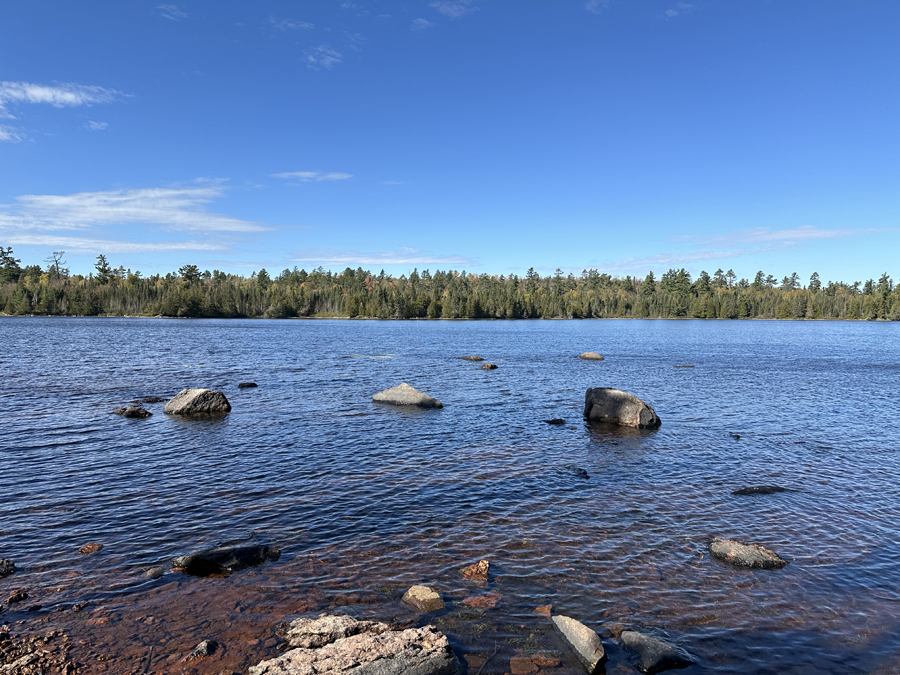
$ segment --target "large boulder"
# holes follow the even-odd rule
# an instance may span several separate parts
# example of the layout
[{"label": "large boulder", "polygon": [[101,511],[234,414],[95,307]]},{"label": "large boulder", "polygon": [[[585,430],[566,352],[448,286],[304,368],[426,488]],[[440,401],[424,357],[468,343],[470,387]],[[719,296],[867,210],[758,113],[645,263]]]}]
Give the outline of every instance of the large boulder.
[{"label": "large boulder", "polygon": [[651,406],[632,394],[612,388],[589,388],[586,393],[584,415],[588,420],[638,428],[655,428],[660,426],[661,421]]},{"label": "large boulder", "polygon": [[402,602],[422,612],[430,612],[437,611],[444,608],[445,604],[440,594],[429,587],[422,585],[414,585],[406,592],[402,598]]},{"label": "large boulder", "polygon": [[592,675],[601,668],[606,659],[605,650],[597,633],[580,622],[569,617],[558,615],[551,618],[556,628],[562,636],[564,640],[573,651],[588,674]]},{"label": "large boulder", "polygon": [[709,547],[710,553],[717,558],[736,566],[754,569],[780,569],[788,563],[776,553],[758,544],[740,542],[735,540],[723,539],[715,537],[710,540]]},{"label": "large boulder", "polygon": [[172,567],[182,569],[185,573],[197,576],[208,576],[216,574],[223,574],[262,564],[267,561],[278,561],[281,552],[276,548],[263,545],[247,545],[245,546],[222,546],[175,558],[172,562]]},{"label": "large boulder", "polygon": [[209,389],[184,389],[164,405],[164,413],[175,415],[214,415],[227,413],[231,411],[231,406],[223,392]]},{"label": "large boulder", "polygon": [[388,389],[375,394],[371,399],[375,402],[401,406],[413,406],[423,408],[443,408],[442,403],[438,400],[412,387],[406,383],[401,383],[400,385]]},{"label": "large boulder", "polygon": [[621,631],[620,642],[637,656],[636,666],[640,671],[649,675],[668,669],[683,668],[692,664],[691,659],[677,648],[665,642],[635,631]]},{"label": "large boulder", "polygon": [[[445,636],[431,626],[392,631],[384,624],[373,624],[369,622],[356,622],[370,625],[354,634],[338,638],[316,647],[291,649],[279,657],[259,663],[248,670],[250,675],[455,675],[461,667]],[[342,625],[352,633],[355,628],[350,621],[342,620]]]}]

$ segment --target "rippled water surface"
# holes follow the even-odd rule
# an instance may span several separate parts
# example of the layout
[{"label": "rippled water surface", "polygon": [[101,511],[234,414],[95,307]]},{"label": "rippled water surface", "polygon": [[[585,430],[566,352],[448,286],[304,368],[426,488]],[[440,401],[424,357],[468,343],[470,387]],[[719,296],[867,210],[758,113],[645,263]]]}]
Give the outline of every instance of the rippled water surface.
[{"label": "rippled water surface", "polygon": [[[620,627],[639,629],[680,646],[697,661],[684,673],[900,673],[900,435],[895,417],[900,381],[900,325],[879,323],[655,321],[387,322],[1,318],[0,323],[0,506],[0,557],[15,559],[19,572],[0,581],[0,603],[14,589],[27,588],[35,608],[5,607],[0,620],[61,627],[83,642],[77,655],[89,672],[148,672],[183,672],[182,652],[209,636],[226,647],[211,664],[190,662],[195,673],[240,671],[277,653],[277,621],[332,610],[397,622],[437,623],[475,674],[489,655],[484,674],[509,672],[511,656],[543,651],[561,660],[545,673],[575,674],[580,668],[534,608],[545,604],[598,630],[610,656],[605,672],[636,672],[613,636]],[[238,540],[281,547],[281,560],[223,578],[202,579],[171,572],[153,581],[144,572],[180,554]],[[620,387],[651,402],[664,424],[654,432],[587,426],[582,417],[585,389],[596,386]],[[147,404],[154,416],[138,421],[109,414],[115,407],[144,396],[170,397],[186,386],[222,389],[234,408],[222,419],[185,421],[162,414],[162,404]],[[780,571],[739,571],[709,557],[706,541],[714,535],[759,542],[790,560]],[[443,410],[411,411],[371,403],[371,394],[404,381],[443,401]],[[447,609],[419,616],[398,601],[411,583],[428,583],[443,593]],[[493,563],[488,583],[465,580],[459,569],[484,557]],[[772,483],[789,489],[773,495],[735,496],[734,489]],[[455,357],[477,353],[500,366],[492,372]],[[77,551],[86,542],[103,543],[103,550],[85,556]],[[603,362],[580,361],[583,351],[602,352]],[[81,613],[66,609],[78,601],[91,603]],[[237,389],[240,381],[255,381],[258,389]],[[564,427],[542,423],[549,418],[565,418]]]}]

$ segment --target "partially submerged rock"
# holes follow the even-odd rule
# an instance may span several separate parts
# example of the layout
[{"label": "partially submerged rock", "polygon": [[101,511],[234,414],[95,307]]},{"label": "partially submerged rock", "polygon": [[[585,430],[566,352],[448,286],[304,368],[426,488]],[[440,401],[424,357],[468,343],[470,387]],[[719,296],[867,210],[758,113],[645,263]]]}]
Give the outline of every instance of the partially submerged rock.
[{"label": "partially submerged rock", "polygon": [[692,664],[692,660],[680,650],[665,642],[635,631],[622,631],[619,639],[622,644],[636,655],[639,660],[634,664],[640,671],[649,675],[668,669],[683,668]]},{"label": "partially submerged rock", "polygon": [[197,576],[208,576],[216,574],[223,574],[262,564],[267,561],[277,561],[280,556],[280,551],[276,548],[263,545],[248,545],[246,546],[226,546],[218,547],[176,558],[172,562],[172,567],[182,569],[185,573]]},{"label": "partially submerged rock", "polygon": [[478,562],[462,569],[462,572],[465,578],[487,582],[490,568],[490,564],[488,560],[481,560]]},{"label": "partially submerged rock", "polygon": [[[446,637],[432,626],[393,631],[384,624],[372,624],[368,622],[356,622],[375,626],[373,631],[366,630],[310,648],[299,647],[288,651],[280,657],[262,662],[249,669],[249,675],[323,675],[327,674],[356,675],[454,675],[459,671],[460,665],[450,646]],[[347,625],[356,621],[347,617],[341,623]]]},{"label": "partially submerged rock", "polygon": [[604,357],[598,353],[594,352],[585,352],[579,356],[580,359],[585,360],[600,361],[604,360]]},{"label": "partially submerged rock", "polygon": [[147,569],[144,574],[151,579],[157,579],[161,577],[165,574],[166,568],[161,566],[158,566]]},{"label": "partially submerged rock", "polygon": [[439,400],[435,399],[405,383],[399,385],[388,389],[375,394],[372,398],[373,402],[384,403],[401,406],[413,406],[423,408],[443,408],[442,404]]},{"label": "partially submerged rock", "polygon": [[484,358],[480,356],[476,355],[470,355],[472,356],[468,356],[458,357],[462,360],[464,360],[476,362],[484,361]]},{"label": "partially submerged rock", "polygon": [[735,540],[713,538],[709,545],[709,550],[712,555],[724,561],[736,566],[754,569],[781,569],[788,563],[776,553],[758,544],[740,542]]},{"label": "partially submerged rock", "polygon": [[490,362],[486,362],[481,365],[481,369],[486,370],[491,370],[496,369],[499,367],[498,366]]},{"label": "partially submerged rock", "polygon": [[140,400],[141,403],[150,404],[164,402],[168,399],[156,396],[148,396],[141,399]]},{"label": "partially submerged rock", "polygon": [[605,388],[589,388],[586,393],[585,400],[584,416],[590,421],[608,423],[637,428],[657,428],[662,423],[651,406],[634,395],[620,390]]},{"label": "partially submerged rock", "polygon": [[13,574],[16,570],[13,560],[9,559],[0,559],[0,578],[2,578]]},{"label": "partially submerged rock", "polygon": [[7,600],[7,605],[10,605],[21,602],[25,600],[29,597],[27,591],[24,589],[15,589],[10,595]]},{"label": "partially submerged rock", "polygon": [[569,617],[558,615],[551,618],[556,628],[560,633],[567,644],[573,651],[588,674],[592,675],[600,668],[607,658],[602,643],[597,633],[578,621]]},{"label": "partially submerged rock", "polygon": [[464,605],[475,608],[493,608],[497,606],[503,598],[499,593],[487,593],[487,594],[475,596],[470,596],[465,598],[460,602]]},{"label": "partially submerged rock", "polygon": [[220,391],[205,389],[184,389],[164,405],[164,413],[175,415],[217,415],[231,412],[231,406],[224,394]]},{"label": "partially submerged rock", "polygon": [[151,416],[153,414],[139,405],[135,406],[131,406],[121,407],[114,410],[114,414],[120,415],[126,418],[144,419]]},{"label": "partially submerged rock", "polygon": [[96,552],[102,550],[103,546],[101,543],[91,542],[80,547],[78,552],[84,555]]},{"label": "partially submerged rock", "polygon": [[732,494],[741,496],[750,495],[765,495],[783,492],[787,490],[785,488],[775,485],[760,485],[758,486],[749,486],[733,491]]},{"label": "partially submerged rock", "polygon": [[188,655],[187,659],[192,660],[206,657],[212,655],[216,650],[219,644],[214,640],[204,640],[197,645],[197,647]]},{"label": "partially submerged rock", "polygon": [[384,623],[358,620],[346,615],[329,615],[323,614],[316,618],[302,618],[291,621],[285,633],[285,638],[290,647],[311,649],[321,647],[341,639],[367,632],[379,634],[389,630],[389,625]]},{"label": "partially submerged rock", "polygon": [[558,426],[562,426],[566,424],[566,420],[559,418],[553,418],[555,419],[543,420],[544,423],[551,425]]},{"label": "partially submerged rock", "polygon": [[403,595],[402,602],[423,612],[431,612],[443,609],[445,605],[441,595],[429,587],[422,585],[414,585]]},{"label": "partially submerged rock", "polygon": [[238,384],[238,388],[240,389],[253,388],[257,388],[258,386],[259,385],[254,382],[242,382]]}]

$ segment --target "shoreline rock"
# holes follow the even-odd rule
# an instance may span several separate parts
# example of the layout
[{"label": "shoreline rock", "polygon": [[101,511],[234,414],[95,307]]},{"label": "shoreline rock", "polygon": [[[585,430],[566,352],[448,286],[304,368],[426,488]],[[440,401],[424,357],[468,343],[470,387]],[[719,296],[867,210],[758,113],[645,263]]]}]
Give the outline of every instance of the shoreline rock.
[{"label": "shoreline rock", "polygon": [[651,675],[669,669],[683,668],[694,663],[681,650],[663,641],[635,631],[622,631],[619,639],[622,645],[638,656],[639,661],[635,665],[641,672]]},{"label": "shoreline rock", "polygon": [[11,575],[16,571],[16,568],[13,560],[9,559],[0,559],[0,579]]},{"label": "shoreline rock", "polygon": [[372,396],[372,401],[378,403],[382,403],[399,406],[411,406],[429,409],[437,409],[443,407],[442,403],[438,400],[412,387],[404,382],[397,386],[382,391]]},{"label": "shoreline rock", "polygon": [[414,585],[406,592],[402,598],[402,602],[407,605],[424,612],[430,612],[437,611],[444,608],[445,604],[440,594],[428,586],[420,585]]},{"label": "shoreline rock", "polygon": [[660,427],[661,421],[651,406],[633,394],[616,389],[605,388],[589,388],[586,393],[584,415],[589,421],[600,422],[643,429],[650,429]]},{"label": "shoreline rock", "polygon": [[231,411],[231,406],[223,392],[209,389],[184,389],[167,402],[163,409],[164,413],[172,415],[218,415],[225,414]]},{"label": "shoreline rock", "polygon": [[490,566],[490,562],[486,558],[472,565],[466,567],[461,570],[464,577],[468,579],[483,581],[488,581]]},{"label": "shoreline rock", "polygon": [[597,633],[580,622],[567,616],[558,615],[551,617],[552,622],[567,644],[573,651],[588,674],[592,675],[600,669],[607,658],[602,642]]},{"label": "shoreline rock", "polygon": [[204,577],[216,574],[224,574],[263,564],[268,561],[278,561],[281,552],[276,548],[263,545],[249,545],[247,546],[222,546],[175,558],[172,562],[172,567],[181,569],[187,574]]},{"label": "shoreline rock", "polygon": [[780,569],[789,564],[775,552],[758,544],[748,543],[714,537],[709,544],[709,552],[715,557],[736,566],[754,569]]}]

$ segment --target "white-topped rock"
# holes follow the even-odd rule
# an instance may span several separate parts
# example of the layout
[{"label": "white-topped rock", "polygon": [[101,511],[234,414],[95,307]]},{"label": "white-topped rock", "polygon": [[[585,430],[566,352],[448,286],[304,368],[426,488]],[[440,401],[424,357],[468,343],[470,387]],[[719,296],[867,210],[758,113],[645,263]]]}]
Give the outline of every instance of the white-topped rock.
[{"label": "white-topped rock", "polygon": [[371,399],[375,402],[401,406],[411,406],[423,408],[443,408],[442,402],[418,390],[404,382],[399,385],[380,392],[374,395]]},{"label": "white-topped rock", "polygon": [[210,415],[223,414],[231,411],[231,406],[223,392],[209,389],[184,389],[164,405],[164,413],[175,415]]},{"label": "white-topped rock", "polygon": [[558,615],[551,618],[556,628],[560,633],[565,641],[574,652],[588,674],[592,675],[600,668],[606,659],[605,650],[597,633],[580,622],[569,617]]}]

